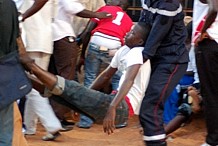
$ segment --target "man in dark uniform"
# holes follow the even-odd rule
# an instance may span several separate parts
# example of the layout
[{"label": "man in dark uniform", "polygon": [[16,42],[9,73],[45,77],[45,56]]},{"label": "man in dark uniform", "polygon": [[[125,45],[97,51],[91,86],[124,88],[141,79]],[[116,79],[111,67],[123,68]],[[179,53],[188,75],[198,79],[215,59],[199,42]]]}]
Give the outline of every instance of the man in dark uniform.
[{"label": "man in dark uniform", "polygon": [[146,22],[152,26],[151,31],[149,35],[143,51],[144,62],[148,59],[152,60],[151,61],[151,76],[150,81],[141,106],[140,115],[140,122],[143,128],[144,132],[144,136],[143,138],[147,146],[163,146],[167,145],[165,141],[166,137],[165,131],[163,125],[163,115],[164,104],[167,98],[171,93],[173,89],[177,84],[186,71],[188,60],[188,52],[186,48],[185,49],[186,31],[185,26],[183,20],[184,16],[181,5],[178,0],[145,0],[142,4],[143,10],[141,13],[140,21]]}]

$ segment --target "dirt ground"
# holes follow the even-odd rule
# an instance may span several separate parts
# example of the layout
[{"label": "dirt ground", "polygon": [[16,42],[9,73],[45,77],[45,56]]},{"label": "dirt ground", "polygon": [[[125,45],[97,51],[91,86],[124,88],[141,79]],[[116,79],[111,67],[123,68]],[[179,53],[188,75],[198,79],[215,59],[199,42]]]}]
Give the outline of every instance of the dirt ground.
[{"label": "dirt ground", "polygon": [[[142,135],[140,134],[139,129],[138,118],[134,117],[129,120],[129,125],[125,128],[115,130],[115,133],[109,136],[104,133],[103,134],[102,125],[93,125],[93,127],[89,129],[82,129],[75,126],[73,130],[66,132],[62,132],[60,137],[59,137],[54,141],[46,142],[41,140],[41,137],[46,134],[44,129],[39,123],[36,135],[30,136],[26,136],[27,140],[28,140],[29,146],[144,146],[142,139]],[[205,138],[206,132],[204,121],[202,112],[199,114],[193,115],[191,122],[182,127],[173,133],[169,135],[168,140],[168,146],[199,146],[203,143]]]}]

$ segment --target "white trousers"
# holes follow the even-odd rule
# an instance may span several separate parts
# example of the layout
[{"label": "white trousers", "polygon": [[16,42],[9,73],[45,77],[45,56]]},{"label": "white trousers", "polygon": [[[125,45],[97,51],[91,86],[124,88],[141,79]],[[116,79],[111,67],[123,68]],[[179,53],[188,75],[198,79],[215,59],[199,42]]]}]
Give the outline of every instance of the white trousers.
[{"label": "white trousers", "polygon": [[[29,134],[35,134],[36,130],[36,127],[38,119],[40,120],[41,124],[45,127],[46,131],[50,133],[55,132],[61,129],[62,127],[51,106],[49,102],[48,98],[42,97],[39,93],[39,92],[34,89],[32,89],[30,93],[27,95],[26,96],[27,100],[26,100],[24,116],[24,123],[26,127],[26,133]],[[43,53],[39,52],[30,52],[32,53],[28,53],[32,59],[35,59],[36,64],[43,68],[43,69],[47,70],[50,58],[50,54]]]}]

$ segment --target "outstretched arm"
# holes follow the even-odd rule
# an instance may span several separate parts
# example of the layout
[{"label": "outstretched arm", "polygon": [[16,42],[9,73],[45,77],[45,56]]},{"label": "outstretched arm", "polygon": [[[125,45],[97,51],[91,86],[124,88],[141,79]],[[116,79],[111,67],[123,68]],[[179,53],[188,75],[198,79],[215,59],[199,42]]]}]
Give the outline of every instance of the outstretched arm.
[{"label": "outstretched arm", "polygon": [[109,134],[113,133],[114,129],[115,129],[115,125],[114,125],[116,113],[116,109],[119,104],[125,97],[129,91],[132,86],[134,82],[134,80],[140,68],[141,64],[135,64],[137,65],[133,65],[129,67],[128,67],[124,81],[121,86],[117,94],[111,103],[106,115],[103,122],[103,126],[104,132]]},{"label": "outstretched arm", "polygon": [[38,66],[35,64],[34,60],[29,57],[26,51],[21,37],[19,36],[16,40],[18,47],[19,55],[21,63],[23,64],[26,70],[34,74],[40,81],[39,81],[35,78],[31,76],[29,76],[29,77],[34,85],[33,86],[37,88],[37,90],[43,91],[44,90],[43,86],[44,88],[43,83],[48,89],[52,90],[56,84],[57,80],[57,77],[54,75],[42,69]]},{"label": "outstretched arm", "polygon": [[109,81],[116,72],[118,70],[115,68],[110,67],[112,66],[108,66],[95,80],[91,85],[90,88],[95,90],[99,90],[103,88],[106,83],[109,82]]},{"label": "outstretched arm", "polygon": [[[34,60],[29,57],[27,53],[25,53],[20,55],[20,60],[23,65],[24,65],[25,69],[36,76],[49,90],[55,89],[54,88],[57,82],[57,77],[54,75],[44,70],[35,63]],[[41,83],[36,80],[34,81],[38,82],[38,85]],[[32,81],[32,78],[31,79]]]},{"label": "outstretched arm", "polygon": [[85,9],[84,10],[76,14],[78,16],[84,18],[100,18],[98,19],[106,18],[110,18],[113,16],[109,13],[105,12],[95,12]]}]

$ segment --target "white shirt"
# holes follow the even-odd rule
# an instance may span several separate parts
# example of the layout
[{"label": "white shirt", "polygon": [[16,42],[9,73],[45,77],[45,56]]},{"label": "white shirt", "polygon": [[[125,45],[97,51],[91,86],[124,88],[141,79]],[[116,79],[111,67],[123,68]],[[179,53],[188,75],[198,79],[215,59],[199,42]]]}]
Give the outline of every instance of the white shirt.
[{"label": "white shirt", "polygon": [[116,68],[123,73],[120,80],[118,90],[122,84],[125,78],[127,68],[133,65],[138,64],[142,64],[142,65],[139,70],[134,81],[133,85],[129,91],[127,95],[127,96],[129,99],[133,109],[134,113],[138,115],[139,113],[140,108],[141,104],[143,98],[148,85],[149,80],[151,71],[150,62],[150,60],[147,60],[143,65],[142,49],[143,51],[144,47],[137,47],[130,49],[129,47],[125,46],[123,46],[117,51],[111,62],[110,66],[114,68]]},{"label": "white shirt", "polygon": [[74,31],[71,23],[74,15],[84,10],[85,9],[83,5],[77,0],[59,0],[58,5],[58,9],[57,14],[54,20],[54,22],[52,26],[53,30],[53,41],[59,40],[67,36],[74,36],[75,38],[75,33]]},{"label": "white shirt", "polygon": [[194,74],[194,82],[192,83],[196,84],[194,83],[199,83],[199,81],[200,83],[199,78],[196,65],[196,61],[195,57],[194,46],[192,45],[189,52],[189,60],[190,60],[188,64],[187,71],[192,71]]},{"label": "white shirt", "polygon": [[21,7],[23,3],[23,0],[13,0],[15,3],[18,10],[18,12]]},{"label": "white shirt", "polygon": [[[208,4],[205,4],[199,1],[200,0],[196,0],[194,1],[193,14],[193,40],[195,40],[194,35],[200,22],[204,19],[208,12],[209,7]],[[218,17],[217,15],[215,22],[214,21],[210,28],[207,29],[207,32],[211,38],[215,39],[215,40],[218,44]],[[194,43],[192,40],[192,44]]]},{"label": "white shirt", "polygon": [[[53,53],[52,31],[52,25],[51,27],[52,21],[52,17],[53,19],[54,15],[56,0],[49,0],[39,11],[30,17],[26,19],[23,23],[23,28],[26,33],[25,39],[26,45],[26,50],[29,52],[41,52],[51,54]],[[32,6],[34,2],[34,0],[24,0],[23,3],[21,10],[22,14],[24,12]]]}]

